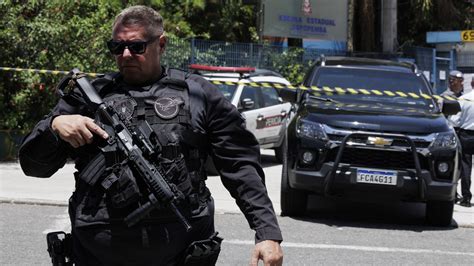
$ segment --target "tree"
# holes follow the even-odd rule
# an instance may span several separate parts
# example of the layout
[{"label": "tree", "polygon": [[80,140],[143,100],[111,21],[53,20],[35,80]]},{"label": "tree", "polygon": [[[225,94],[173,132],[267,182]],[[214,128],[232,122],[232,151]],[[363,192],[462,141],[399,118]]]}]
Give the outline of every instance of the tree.
[{"label": "tree", "polygon": [[242,0],[222,0],[220,1],[208,1],[204,8],[196,11],[188,16],[188,20],[193,26],[194,33],[198,36],[204,37],[211,40],[233,42],[254,42],[258,41],[258,36],[256,26],[256,6],[243,4]]},{"label": "tree", "polygon": [[[77,67],[88,72],[104,72],[112,69],[113,62],[106,50],[105,42],[110,36],[110,27],[112,19],[121,6],[120,1],[93,1],[82,3],[78,6],[75,2],[51,1],[6,1],[0,3],[0,11],[2,15],[0,22],[4,27],[0,32],[0,46],[9,48],[2,51],[2,61],[0,65],[27,68],[56,69],[67,70]],[[56,100],[54,96],[54,84],[58,82],[60,76],[43,75],[26,72],[1,72],[0,89],[0,127],[8,129],[28,129],[48,111]]]},{"label": "tree", "polygon": [[[401,48],[408,45],[422,46],[426,46],[426,32],[431,31],[456,31],[474,28],[473,6],[472,1],[466,0],[398,0],[397,9],[398,7],[398,42]],[[353,28],[354,32],[353,41],[354,51],[381,52],[381,47],[378,42],[379,30],[376,26],[380,18],[381,1],[367,0],[354,1],[355,6],[354,11],[355,15]]]},{"label": "tree", "polygon": [[197,13],[202,11],[206,6],[206,0],[188,0],[184,1],[164,0],[150,0],[148,1],[144,1],[139,4],[142,4],[153,7],[156,10],[160,12],[164,19],[165,30],[169,36],[175,36],[181,38],[186,38],[195,35],[195,30],[189,20],[189,17],[193,16]]},{"label": "tree", "polygon": [[375,48],[375,13],[374,4],[373,0],[361,0],[355,2],[355,12],[356,16],[355,20],[354,47],[354,51],[374,52]]},{"label": "tree", "polygon": [[464,0],[440,0],[436,1],[422,0],[399,0],[398,6],[399,10],[398,14],[399,18],[399,43],[403,45],[407,45],[424,46],[426,42],[426,32],[431,31],[456,31],[474,28],[473,6],[472,1]]},{"label": "tree", "polygon": [[[188,1],[156,0],[142,1],[98,0],[84,1],[35,0],[31,1],[0,1],[0,25],[5,25],[0,30],[0,46],[9,48],[2,50],[0,66],[4,66],[25,68],[70,70],[75,67],[87,72],[103,73],[115,70],[115,66],[111,56],[107,51],[105,43],[110,38],[113,19],[126,6],[138,4],[148,5],[160,10],[166,21],[165,26],[171,38],[175,36],[185,37],[194,35],[189,22],[184,16],[204,8],[204,0],[198,1]],[[54,85],[60,80],[61,75],[46,75],[27,72],[9,72],[1,71],[0,76],[0,129],[13,129],[22,130],[31,128],[38,120],[50,110],[56,101]],[[188,14],[182,10],[189,10]]]}]

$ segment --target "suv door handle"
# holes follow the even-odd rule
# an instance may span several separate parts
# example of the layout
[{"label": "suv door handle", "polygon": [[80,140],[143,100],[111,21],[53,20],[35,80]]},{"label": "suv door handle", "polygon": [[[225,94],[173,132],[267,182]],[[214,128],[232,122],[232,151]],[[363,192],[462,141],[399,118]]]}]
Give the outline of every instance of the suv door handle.
[{"label": "suv door handle", "polygon": [[257,116],[257,121],[263,121],[264,117],[264,115],[260,114]]},{"label": "suv door handle", "polygon": [[280,112],[282,118],[286,117],[287,115],[287,111],[286,110],[282,110],[281,113]]}]

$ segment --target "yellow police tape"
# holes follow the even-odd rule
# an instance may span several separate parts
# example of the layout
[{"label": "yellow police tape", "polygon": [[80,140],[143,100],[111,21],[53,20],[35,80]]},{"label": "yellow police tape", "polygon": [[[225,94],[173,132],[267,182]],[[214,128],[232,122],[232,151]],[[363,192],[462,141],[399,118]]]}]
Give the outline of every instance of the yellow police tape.
[{"label": "yellow police tape", "polygon": [[[354,95],[358,94],[365,95],[381,96],[398,97],[418,99],[423,98],[429,100],[429,99],[440,100],[445,99],[453,101],[459,100],[455,96],[442,95],[430,95],[422,93],[418,94],[412,92],[406,93],[402,91],[396,91],[368,89],[341,88],[339,87],[332,88],[325,86],[321,87],[313,86],[300,86],[277,84],[273,84],[266,82],[251,82],[249,83],[243,82],[221,81],[215,80],[211,80],[210,82],[217,85],[242,85],[254,87],[272,87],[278,89],[298,89],[308,91],[310,91],[316,95],[350,94]],[[51,74],[55,75],[60,74],[67,75],[69,71],[35,69],[19,68],[0,67],[0,71],[32,72],[42,74]],[[104,74],[98,73],[83,73],[92,77],[97,77]],[[469,101],[469,100],[463,99]]]},{"label": "yellow police tape", "polygon": [[275,84],[271,84],[267,82],[249,82],[251,83],[241,82],[223,81],[211,80],[210,82],[217,85],[243,85],[253,87],[273,87],[277,89],[298,89],[312,92],[315,95],[319,95],[350,94],[355,95],[357,94],[364,95],[381,96],[398,97],[418,99],[422,98],[427,99],[433,99],[438,100],[445,99],[453,101],[462,100],[457,98],[453,96],[443,95],[430,95],[423,93],[418,94],[411,92],[382,90],[369,89],[371,90],[365,89],[344,88],[338,87],[332,88],[325,86],[321,87],[313,86],[299,86],[289,85]]},{"label": "yellow police tape", "polygon": [[[16,68],[4,67],[0,67],[0,71],[5,71],[24,72],[29,72],[41,74],[51,74],[56,75],[60,74],[65,75],[70,73],[70,71],[50,70],[36,69]],[[98,73],[83,73],[85,74],[92,77],[96,77],[102,74]]]}]

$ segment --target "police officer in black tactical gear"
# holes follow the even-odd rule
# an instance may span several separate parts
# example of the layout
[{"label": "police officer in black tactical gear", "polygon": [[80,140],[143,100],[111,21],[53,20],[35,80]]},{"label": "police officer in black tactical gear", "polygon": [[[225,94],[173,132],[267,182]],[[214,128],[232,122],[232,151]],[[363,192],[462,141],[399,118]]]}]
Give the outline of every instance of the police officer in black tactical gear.
[{"label": "police officer in black tactical gear", "polygon": [[73,159],[77,170],[75,174],[76,188],[70,199],[69,210],[72,226],[72,259],[76,265],[177,265],[181,264],[214,265],[220,250],[221,239],[217,237],[214,227],[214,202],[205,183],[207,177],[204,164],[208,155],[212,157],[220,173],[222,181],[236,201],[252,229],[256,231],[255,238],[256,244],[250,263],[255,266],[260,259],[267,265],[282,265],[283,256],[280,244],[282,237],[273,207],[263,182],[264,174],[259,162],[259,146],[254,136],[245,129],[245,121],[233,105],[225,99],[218,89],[200,76],[162,67],[160,62],[166,43],[161,15],[150,7],[134,6],[122,11],[114,21],[111,40],[107,44],[110,51],[114,56],[120,72],[106,75],[93,81],[93,85],[107,106],[115,110],[127,128],[151,131],[144,135],[154,136],[152,162],[177,194],[177,208],[189,222],[191,229],[187,230],[166,204],[160,205],[134,224],[127,223],[125,218],[149,201],[147,187],[137,168],[131,166],[130,159],[115,145],[104,121],[88,107],[81,92],[74,88],[58,88],[65,93],[50,114],[40,121],[25,139],[20,149],[19,158],[23,170],[28,176],[49,177],[65,164],[69,158]]}]

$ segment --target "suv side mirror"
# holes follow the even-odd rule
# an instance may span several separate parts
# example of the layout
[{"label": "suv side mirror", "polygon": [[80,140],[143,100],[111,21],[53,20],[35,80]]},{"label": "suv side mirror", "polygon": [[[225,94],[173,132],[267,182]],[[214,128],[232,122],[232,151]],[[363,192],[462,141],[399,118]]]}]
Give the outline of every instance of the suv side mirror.
[{"label": "suv side mirror", "polygon": [[249,98],[245,98],[241,100],[241,107],[244,111],[245,110],[253,109],[255,104],[254,101]]},{"label": "suv side mirror", "polygon": [[282,88],[284,89],[280,89],[279,93],[281,98],[284,100],[282,101],[293,103],[291,104],[296,103],[297,99],[297,91],[296,89]]},{"label": "suv side mirror", "polygon": [[442,104],[442,113],[447,116],[457,114],[461,109],[460,105],[458,101],[447,100],[445,99]]}]

